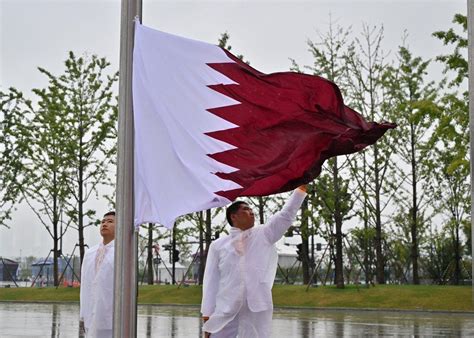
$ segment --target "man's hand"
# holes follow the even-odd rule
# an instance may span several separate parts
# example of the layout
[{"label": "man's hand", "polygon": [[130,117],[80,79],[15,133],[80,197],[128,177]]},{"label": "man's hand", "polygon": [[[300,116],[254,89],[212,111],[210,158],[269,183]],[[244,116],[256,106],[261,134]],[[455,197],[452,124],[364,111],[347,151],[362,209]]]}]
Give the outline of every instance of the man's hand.
[{"label": "man's hand", "polygon": [[[208,332],[204,332],[204,338],[210,338],[211,336],[212,335]],[[209,320],[209,317],[207,316],[203,316],[202,319],[204,323],[208,321],[206,320]]]},{"label": "man's hand", "polygon": [[306,193],[307,191],[307,185],[301,185],[297,188]]}]

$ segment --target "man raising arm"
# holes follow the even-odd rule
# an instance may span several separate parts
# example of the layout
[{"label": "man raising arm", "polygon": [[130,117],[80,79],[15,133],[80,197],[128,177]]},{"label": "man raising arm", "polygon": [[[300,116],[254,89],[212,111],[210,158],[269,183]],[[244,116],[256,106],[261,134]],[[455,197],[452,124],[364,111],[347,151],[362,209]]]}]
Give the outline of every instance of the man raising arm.
[{"label": "man raising arm", "polygon": [[255,218],[250,206],[246,202],[236,201],[226,209],[226,218],[231,227],[229,236],[222,237],[212,243],[209,248],[204,277],[203,296],[201,310],[204,322],[203,329],[206,333],[206,337],[219,338],[253,338],[270,338],[273,307],[271,291],[276,272],[278,257],[274,243],[278,241],[292,224],[301,205],[306,195],[306,186],[300,186],[293,193],[281,211],[272,216],[266,224],[262,226],[254,227]]}]

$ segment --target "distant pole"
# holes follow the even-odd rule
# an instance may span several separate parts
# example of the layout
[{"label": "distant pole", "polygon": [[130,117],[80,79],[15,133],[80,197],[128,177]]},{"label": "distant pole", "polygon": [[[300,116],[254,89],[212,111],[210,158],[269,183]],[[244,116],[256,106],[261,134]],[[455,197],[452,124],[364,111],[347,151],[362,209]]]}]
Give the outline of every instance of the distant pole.
[{"label": "distant pole", "polygon": [[172,232],[172,249],[170,250],[170,254],[172,265],[172,284],[174,285],[176,284],[175,273],[175,260],[176,242],[176,224],[175,222]]},{"label": "distant pole", "polygon": [[472,271],[471,275],[472,287],[472,302],[474,306],[474,241],[473,243],[474,235],[474,167],[473,163],[474,159],[474,61],[473,28],[474,12],[474,0],[468,0],[467,4],[468,8],[467,12],[468,34],[468,54],[469,76],[469,106],[470,152],[471,187],[471,257]]},{"label": "distant pole", "polygon": [[134,36],[134,19],[137,15],[141,22],[142,14],[142,0],[122,0],[121,15],[120,58],[118,140],[118,148],[116,202],[117,226],[115,246],[114,302],[113,327],[113,337],[118,338],[127,338],[136,337],[137,299],[137,234],[133,226],[134,206],[133,171],[134,167],[133,150],[134,132],[132,98],[132,63]]}]

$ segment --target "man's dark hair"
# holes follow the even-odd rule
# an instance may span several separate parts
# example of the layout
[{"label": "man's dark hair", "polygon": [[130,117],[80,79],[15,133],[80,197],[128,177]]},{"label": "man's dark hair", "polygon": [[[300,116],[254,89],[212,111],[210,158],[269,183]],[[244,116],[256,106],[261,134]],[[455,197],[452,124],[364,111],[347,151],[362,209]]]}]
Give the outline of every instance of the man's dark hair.
[{"label": "man's dark hair", "polygon": [[236,201],[230,205],[226,210],[226,218],[228,222],[231,226],[233,226],[231,218],[231,215],[237,213],[237,212],[242,204],[247,204],[246,202],[242,201]]},{"label": "man's dark hair", "polygon": [[115,211],[110,211],[106,213],[105,213],[103,217],[110,216],[116,216],[116,215]]}]

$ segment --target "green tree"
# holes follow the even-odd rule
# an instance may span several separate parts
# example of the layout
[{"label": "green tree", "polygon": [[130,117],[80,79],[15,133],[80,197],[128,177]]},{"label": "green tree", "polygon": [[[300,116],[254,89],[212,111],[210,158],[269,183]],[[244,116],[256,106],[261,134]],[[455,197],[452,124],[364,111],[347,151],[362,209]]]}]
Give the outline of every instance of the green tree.
[{"label": "green tree", "polygon": [[454,75],[452,79],[447,83],[447,87],[440,103],[441,106],[440,113],[437,117],[438,121],[435,134],[436,140],[443,140],[444,144],[449,145],[449,151],[453,154],[452,160],[447,169],[451,172],[461,165],[467,169],[462,171],[464,173],[468,172],[470,163],[468,151],[469,137],[469,95],[467,87],[468,73],[468,63],[465,57],[467,53],[467,17],[458,13],[454,17],[453,23],[458,24],[463,32],[458,34],[453,27],[447,31],[439,31],[432,34],[446,45],[454,49],[451,54],[438,56],[436,60],[443,63],[445,67],[444,73],[450,75]]},{"label": "green tree", "polygon": [[[232,48],[233,47],[229,44],[230,36],[227,32],[222,33],[218,41],[218,46],[227,50],[230,52]],[[244,56],[241,54],[237,55],[236,56],[236,57],[245,62],[248,64],[250,63],[248,61],[244,61]]]},{"label": "green tree", "polygon": [[431,200],[432,196],[428,193],[431,187],[430,177],[433,166],[433,149],[430,142],[434,117],[437,111],[436,98],[436,89],[433,82],[428,82],[426,78],[429,61],[425,61],[420,57],[414,57],[406,45],[401,45],[397,54],[398,62],[396,66],[388,68],[384,75],[385,83],[391,97],[390,107],[384,108],[388,110],[392,109],[398,125],[396,129],[392,132],[397,163],[393,168],[394,182],[398,182],[392,188],[398,192],[394,198],[398,205],[409,211],[409,215],[411,222],[411,261],[414,284],[419,284],[419,237],[426,227],[422,220],[421,214],[426,214],[425,210],[431,206]]},{"label": "green tree", "polygon": [[5,92],[0,91],[0,171],[0,226],[8,227],[8,220],[10,220],[15,204],[19,203],[21,199],[21,188],[20,179],[24,173],[23,160],[23,154],[19,145],[21,142],[21,130],[25,123],[24,102],[22,93],[12,88]]},{"label": "green tree", "polygon": [[[21,139],[20,148],[23,154],[23,166],[26,173],[21,182],[23,195],[27,203],[51,237],[53,241],[53,271],[54,285],[58,285],[58,258],[60,257],[59,242],[68,227],[68,219],[64,220],[63,215],[70,196],[67,184],[67,168],[69,164],[64,154],[64,145],[67,141],[68,133],[65,122],[65,116],[57,112],[62,103],[55,94],[55,88],[49,87],[42,90],[33,90],[41,97],[34,109],[30,102],[25,102],[29,107],[26,124],[21,128]],[[66,224],[65,229],[61,231],[63,222]]]},{"label": "green tree", "polygon": [[408,270],[407,266],[410,262],[410,240],[409,231],[406,232],[406,237],[402,238],[398,237],[398,239],[395,234],[387,235],[387,251],[389,251],[387,264],[391,267],[393,282],[398,283],[408,283],[408,279],[407,274]]},{"label": "green tree", "polygon": [[73,200],[65,206],[67,214],[71,219],[78,232],[81,263],[84,257],[84,228],[93,224],[94,210],[86,208],[86,203],[93,194],[98,199],[99,186],[112,186],[110,175],[113,167],[116,151],[116,143],[117,103],[113,93],[113,87],[118,79],[118,73],[108,74],[109,62],[104,58],[100,58],[94,55],[77,58],[73,52],[69,52],[68,58],[65,62],[65,72],[61,75],[55,76],[43,68],[39,68],[40,72],[48,77],[49,85],[46,90],[34,90],[43,102],[52,101],[51,105],[44,108],[52,111],[54,115],[60,117],[65,136],[61,141],[61,157],[64,161],[68,191]]},{"label": "green tree", "polygon": [[[469,145],[469,94],[467,89],[468,69],[468,63],[465,57],[465,52],[468,46],[467,33],[467,16],[456,14],[453,21],[459,28],[452,28],[447,31],[434,32],[434,36],[442,41],[444,45],[455,46],[451,54],[438,56],[437,60],[445,64],[444,71],[450,79],[447,83],[443,97],[441,98],[440,107],[435,130],[432,140],[432,145],[436,150],[436,170],[434,174],[437,184],[435,194],[438,209],[448,217],[446,230],[450,233],[454,254],[453,259],[455,263],[453,284],[459,283],[462,271],[462,241],[460,237],[461,229],[465,232],[470,218],[470,199],[469,174],[470,170]],[[457,33],[460,27],[461,32]]]},{"label": "green tree", "polygon": [[428,249],[429,256],[425,263],[425,267],[428,275],[436,284],[445,284],[449,279],[449,271],[453,261],[453,252],[454,254],[452,243],[446,230],[432,232]]},{"label": "green tree", "polygon": [[467,16],[460,14],[456,14],[453,19],[453,23],[458,25],[461,27],[462,33],[458,33],[456,28],[451,28],[447,31],[438,31],[432,34],[433,36],[441,40],[444,45],[454,46],[454,49],[451,54],[441,55],[436,58],[439,61],[445,64],[444,73],[453,72],[455,76],[450,83],[450,86],[456,87],[462,85],[468,77],[468,62],[465,57],[468,45],[467,30]]},{"label": "green tree", "polygon": [[[375,144],[356,155],[352,157],[351,166],[351,174],[354,178],[355,185],[354,189],[358,190],[357,198],[361,205],[359,214],[366,227],[373,226],[375,230],[376,271],[377,283],[385,284],[385,276],[384,272],[385,260],[383,245],[382,227],[386,221],[384,213],[391,199],[396,192],[389,184],[389,176],[388,171],[391,166],[392,156],[394,150],[392,146],[393,137],[389,132]],[[389,98],[383,80],[383,75],[389,65],[386,59],[386,55],[382,49],[383,33],[383,28],[371,27],[364,25],[361,35],[355,39],[346,59],[348,76],[347,92],[346,96],[349,100],[349,105],[357,110],[368,119],[372,121],[390,120],[390,112],[384,109],[383,103],[388,102]]]},{"label": "green tree", "polygon": [[[343,261],[343,235],[342,231],[343,221],[349,218],[348,215],[349,210],[345,208],[350,198],[347,191],[347,186],[342,177],[343,172],[348,169],[348,161],[343,158],[341,159],[334,157],[327,162],[323,168],[321,178],[316,184],[319,206],[325,222],[334,228],[335,244],[335,283],[338,288],[344,288]],[[346,66],[345,59],[350,47],[349,39],[350,33],[350,29],[345,29],[339,26],[334,27],[332,21],[330,21],[328,33],[320,35],[318,40],[315,42],[308,40],[309,51],[312,55],[315,63],[311,66],[305,66],[304,68],[312,73],[326,78],[340,85],[343,92],[347,73],[345,72]],[[308,252],[308,238],[302,236],[303,252]],[[307,217],[303,217],[302,228],[303,235],[308,233],[305,229],[308,226]],[[301,71],[296,61],[292,59],[292,70]],[[309,266],[304,258],[303,263],[304,276]],[[303,204],[302,215],[305,216],[308,208]],[[321,187],[321,181],[324,181],[324,187]]]},{"label": "green tree", "polygon": [[[407,283],[409,282],[407,274],[409,270],[413,271],[413,233],[413,223],[411,207],[410,203],[410,198],[406,204],[399,204],[397,209],[391,219],[390,230],[387,234],[388,258],[392,267],[396,274],[396,279]],[[417,252],[420,252],[422,248],[426,248],[426,244],[430,241],[425,230],[432,226],[432,211],[423,209],[418,212],[417,217],[418,223],[420,227],[417,232]],[[419,263],[423,260],[420,258],[427,255],[420,255],[415,262]],[[423,270],[418,267],[418,275]],[[412,277],[414,283],[414,276]]]},{"label": "green tree", "polygon": [[361,267],[364,272],[366,286],[368,286],[371,281],[371,272],[375,264],[375,256],[373,250],[369,249],[374,247],[375,229],[371,227],[363,226],[365,227],[356,227],[350,230],[350,239],[351,247],[354,251],[354,255],[358,257],[364,257],[362,262],[363,266]]},{"label": "green tree", "polygon": [[[328,226],[330,230],[326,235],[334,249],[335,279],[335,283],[338,288],[344,288],[343,261],[344,236],[342,232],[342,226],[343,222],[348,220],[354,216],[352,212],[353,203],[349,189],[348,181],[338,177],[336,185],[336,189],[332,189],[334,185],[335,178],[337,171],[333,171],[331,175],[321,175],[314,185],[315,196],[314,200],[318,214],[323,222]],[[334,167],[329,167],[333,169]]]},{"label": "green tree", "polygon": [[462,273],[462,258],[463,248],[461,236],[461,231],[471,227],[466,227],[470,219],[470,195],[469,172],[464,165],[454,166],[455,160],[456,152],[443,140],[438,141],[436,161],[437,165],[436,169],[433,173],[433,178],[436,185],[433,195],[433,203],[437,210],[441,211],[446,219],[444,229],[447,233],[451,235],[452,254],[451,259],[454,267],[452,280],[453,284],[459,284]]}]

